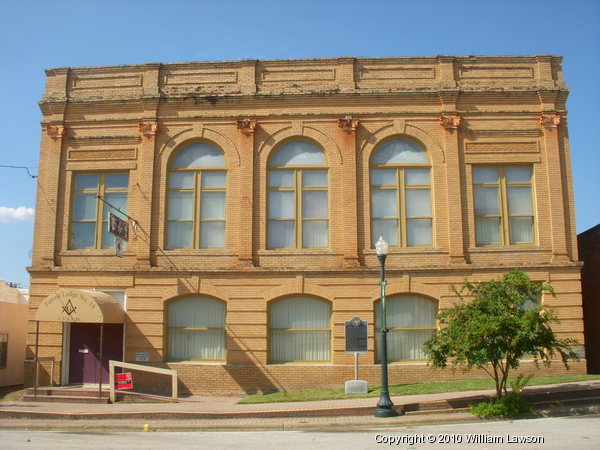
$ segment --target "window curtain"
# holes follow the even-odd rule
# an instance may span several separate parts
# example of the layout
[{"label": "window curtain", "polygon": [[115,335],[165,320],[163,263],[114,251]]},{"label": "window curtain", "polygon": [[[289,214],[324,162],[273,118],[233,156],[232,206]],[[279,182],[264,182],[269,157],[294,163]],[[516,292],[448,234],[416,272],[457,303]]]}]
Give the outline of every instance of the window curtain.
[{"label": "window curtain", "polygon": [[213,360],[225,360],[225,324],[226,306],[224,302],[207,297],[188,297],[171,302],[168,307],[168,322],[169,330],[168,341],[169,355],[170,359],[179,360],[204,359]]},{"label": "window curtain", "polygon": [[[435,334],[436,326],[437,302],[422,297],[411,295],[402,295],[386,297],[386,318],[388,330],[387,336],[388,352],[388,360],[393,361],[426,359],[423,349],[423,344]],[[377,303],[376,310],[376,337],[377,357],[381,360],[381,302]]]},{"label": "window curtain", "polygon": [[[508,198],[508,202],[510,230],[510,238],[511,244],[530,243],[534,242],[533,225],[533,207],[532,202],[531,187],[525,186],[513,187],[509,186],[507,189]],[[516,215],[522,217],[512,217]]]},{"label": "window curtain", "polygon": [[314,298],[301,296],[303,297],[292,297],[280,300],[271,305],[270,312],[270,361],[330,361],[330,349],[331,333],[330,326],[331,306],[328,302]]}]

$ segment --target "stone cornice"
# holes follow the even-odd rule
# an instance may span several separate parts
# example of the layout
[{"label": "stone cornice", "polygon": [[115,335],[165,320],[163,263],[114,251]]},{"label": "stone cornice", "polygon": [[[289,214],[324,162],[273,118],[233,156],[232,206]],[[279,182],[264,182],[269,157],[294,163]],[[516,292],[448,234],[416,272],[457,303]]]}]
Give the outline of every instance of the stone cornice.
[{"label": "stone cornice", "polygon": [[[93,98],[86,99],[82,98],[65,100],[61,99],[46,98],[38,102],[43,112],[57,106],[62,107],[67,103],[72,106],[81,105],[100,105],[104,104],[112,106],[136,104],[153,100],[163,104],[173,102],[203,104],[203,103],[212,104],[216,102],[231,99],[237,102],[242,99],[259,100],[279,99],[283,95],[294,98],[329,97],[335,96],[337,99],[345,97],[354,99],[363,98],[402,97],[413,98],[417,96],[424,97],[438,97],[445,91],[441,89],[423,89],[419,90],[401,89],[387,90],[363,90],[359,92],[341,93],[336,90],[328,90],[308,92],[288,93],[260,93],[249,95],[239,93],[235,94],[199,95],[182,94],[149,96]],[[460,89],[459,96],[476,96],[494,98],[504,98],[508,96],[525,95],[533,95],[538,96],[538,88],[527,89],[516,88],[512,89],[483,90],[473,89]],[[564,102],[569,91],[562,89],[552,90]]]},{"label": "stone cornice", "polygon": [[[113,266],[108,271],[105,264],[99,262],[98,266],[93,266],[84,270],[80,267],[48,267],[41,264],[27,267],[28,272],[41,274],[46,273],[84,273],[91,277],[96,272],[104,274],[126,274],[134,276],[139,273],[144,276],[161,274],[166,276],[184,273],[190,274],[199,273],[221,275],[244,274],[266,274],[293,273],[310,275],[319,274],[338,277],[344,274],[348,275],[370,273],[379,273],[379,266],[318,267],[308,267],[304,268],[292,267],[233,267],[229,269],[221,268],[210,268],[198,266],[170,268],[166,267],[136,268],[129,265]],[[470,264],[458,265],[443,264],[427,266],[410,266],[410,274],[421,273],[432,273],[453,271],[454,275],[459,276],[462,272],[466,277],[478,270],[484,269],[488,272],[493,271],[505,272],[508,266],[500,264],[495,265],[488,263],[484,264]],[[524,270],[538,270],[551,271],[555,269],[565,269],[570,268],[577,272],[584,264],[579,261],[562,261],[560,262],[520,264],[519,267]],[[397,271],[405,272],[408,266],[386,264],[386,272],[393,273]],[[101,255],[95,255],[94,258],[104,259],[115,258],[109,251]]]},{"label": "stone cornice", "polygon": [[67,101],[71,102],[129,100],[157,98],[162,100],[167,99],[210,97],[219,98],[245,96],[284,95],[288,96],[348,94],[355,95],[442,93],[450,89],[466,93],[481,93],[505,95],[509,92],[519,93],[537,89],[548,91],[561,91],[565,89],[561,67],[561,57],[550,55],[512,56],[479,56],[473,57],[441,55],[434,57],[335,58],[284,60],[253,60],[176,63],[153,63],[134,65],[50,69],[46,71],[47,83],[42,102]]}]

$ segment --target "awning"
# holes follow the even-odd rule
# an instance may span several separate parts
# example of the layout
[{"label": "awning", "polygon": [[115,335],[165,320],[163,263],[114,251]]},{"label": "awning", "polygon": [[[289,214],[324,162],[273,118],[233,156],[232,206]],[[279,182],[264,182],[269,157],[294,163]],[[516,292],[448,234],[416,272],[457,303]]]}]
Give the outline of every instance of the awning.
[{"label": "awning", "polygon": [[87,323],[124,323],[125,315],[121,305],[110,295],[99,291],[70,289],[60,289],[47,297],[40,305],[35,316],[36,321],[70,322]]}]

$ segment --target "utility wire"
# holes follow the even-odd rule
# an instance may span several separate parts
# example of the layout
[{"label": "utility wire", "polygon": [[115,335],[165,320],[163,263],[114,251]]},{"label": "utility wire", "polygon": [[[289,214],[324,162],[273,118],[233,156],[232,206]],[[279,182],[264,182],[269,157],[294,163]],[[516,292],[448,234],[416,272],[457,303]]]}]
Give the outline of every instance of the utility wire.
[{"label": "utility wire", "polygon": [[30,177],[33,178],[37,178],[37,175],[32,175],[28,167],[22,166],[3,165],[0,165],[0,167],[6,168],[25,169]]}]

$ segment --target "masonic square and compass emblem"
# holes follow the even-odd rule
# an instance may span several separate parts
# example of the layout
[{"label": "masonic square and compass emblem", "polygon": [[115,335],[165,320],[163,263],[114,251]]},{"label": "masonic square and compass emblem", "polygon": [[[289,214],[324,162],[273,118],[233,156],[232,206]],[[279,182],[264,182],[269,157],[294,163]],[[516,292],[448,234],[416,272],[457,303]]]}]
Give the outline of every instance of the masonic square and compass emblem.
[{"label": "masonic square and compass emblem", "polygon": [[63,305],[62,311],[69,316],[71,316],[71,314],[75,313],[77,309],[72,303],[70,299],[69,299],[65,305]]}]

